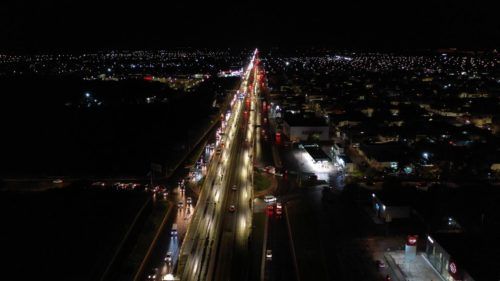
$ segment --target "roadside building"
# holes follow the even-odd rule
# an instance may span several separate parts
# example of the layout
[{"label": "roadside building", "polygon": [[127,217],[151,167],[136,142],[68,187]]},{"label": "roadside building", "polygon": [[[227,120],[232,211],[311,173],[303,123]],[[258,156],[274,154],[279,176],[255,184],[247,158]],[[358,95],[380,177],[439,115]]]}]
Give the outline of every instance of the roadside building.
[{"label": "roadside building", "polygon": [[304,149],[307,153],[311,161],[315,164],[325,164],[331,162],[331,158],[321,149],[319,145],[315,144],[307,145],[302,143],[299,147]]},{"label": "roadside building", "polygon": [[307,172],[311,173],[318,179],[322,180],[326,180],[329,178],[329,174],[333,172],[337,164],[336,162],[334,163],[328,154],[317,144],[299,144],[300,150],[298,154],[300,163],[303,167],[303,172]]},{"label": "roadside building", "polygon": [[305,117],[301,115],[297,114],[290,114],[285,117],[283,124],[283,133],[293,142],[313,140],[316,141],[325,141],[329,140],[329,127],[326,123],[325,119],[316,117]]},{"label": "roadside building", "polygon": [[[494,279],[482,279],[474,278],[469,274],[467,266],[474,266],[468,263],[470,260],[467,253],[472,253],[472,248],[479,243],[478,242],[470,243],[469,239],[463,234],[446,234],[440,233],[427,236],[426,249],[426,257],[429,262],[445,281],[469,281],[492,280],[498,280],[498,276]],[[495,271],[492,267],[491,271]]]},{"label": "roadside building", "polygon": [[[498,203],[500,196],[497,186],[486,188],[478,185],[451,191],[456,197],[452,198],[445,193],[445,198],[453,203],[445,206],[446,210],[453,210],[454,216],[447,218],[447,228],[436,228],[427,236],[426,247],[426,257],[443,279],[447,281],[481,281],[500,280],[500,258],[500,248],[498,244],[500,219]],[[435,203],[443,205],[442,198]]]},{"label": "roadside building", "polygon": [[405,219],[410,218],[411,212],[411,194],[408,192],[379,192],[376,194],[372,192],[372,207],[377,217],[387,222],[389,222],[395,219]]}]

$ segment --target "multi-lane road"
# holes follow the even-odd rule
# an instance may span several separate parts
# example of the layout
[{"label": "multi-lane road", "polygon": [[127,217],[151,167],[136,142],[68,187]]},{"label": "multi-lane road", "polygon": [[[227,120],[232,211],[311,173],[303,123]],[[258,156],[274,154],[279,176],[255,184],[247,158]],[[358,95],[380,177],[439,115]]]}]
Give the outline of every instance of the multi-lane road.
[{"label": "multi-lane road", "polygon": [[[208,163],[205,176],[196,201],[193,205],[186,205],[187,195],[178,188],[173,191],[170,196],[171,201],[185,203],[177,208],[177,213],[169,223],[176,223],[178,235],[170,235],[159,244],[166,248],[156,260],[161,260],[161,265],[154,270],[154,280],[224,281],[235,280],[279,280],[283,278],[293,278],[295,273],[291,261],[285,221],[271,214],[264,224],[260,222],[253,226],[254,218],[253,214],[266,212],[268,206],[260,199],[254,199],[253,179],[254,165],[261,166],[272,165],[273,154],[271,148],[274,139],[267,121],[267,106],[260,96],[263,83],[263,70],[258,57],[258,51],[255,50],[242,76],[241,82],[234,96],[229,96],[221,117],[221,127],[217,132],[215,149]],[[275,250],[273,261],[266,259],[265,254],[268,249]],[[278,190],[284,191],[287,185],[278,180]],[[288,271],[280,275],[276,267],[284,268]],[[264,232],[264,239],[256,234]],[[167,252],[168,261],[162,262]]]},{"label": "multi-lane road", "polygon": [[[244,101],[244,108],[239,133],[235,141],[239,148],[230,167],[229,187],[231,187],[224,206],[227,211],[222,213],[223,223],[223,228],[220,235],[220,245],[217,251],[215,259],[216,265],[213,280],[245,280],[248,275],[249,266],[248,255],[248,245],[252,219],[252,210],[253,186],[252,182],[253,172],[253,156],[256,127],[255,126],[256,118],[255,109],[258,90],[256,87],[256,75],[258,67],[256,63],[249,78],[251,83],[247,90],[247,95]],[[234,206],[234,211],[229,210]]]},{"label": "multi-lane road", "polygon": [[182,280],[230,280],[245,272],[233,266],[235,261],[243,261],[246,257],[248,240],[252,218],[252,190],[253,158],[254,113],[251,109],[255,106],[255,73],[257,53],[256,49],[244,73],[240,88],[235,95],[231,103],[230,114],[225,126],[220,143],[220,152],[215,155],[210,162],[208,169],[193,217],[181,248],[177,270],[177,276]]}]

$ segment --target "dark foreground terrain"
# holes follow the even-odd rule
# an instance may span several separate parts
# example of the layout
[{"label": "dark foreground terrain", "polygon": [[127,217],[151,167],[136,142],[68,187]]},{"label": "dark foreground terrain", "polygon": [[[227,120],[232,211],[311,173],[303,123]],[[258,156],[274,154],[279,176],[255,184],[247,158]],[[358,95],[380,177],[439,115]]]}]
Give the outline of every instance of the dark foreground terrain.
[{"label": "dark foreground terrain", "polygon": [[146,176],[153,162],[161,164],[167,171],[179,157],[189,151],[191,142],[195,140],[210,121],[210,116],[218,111],[212,107],[214,99],[222,100],[227,90],[232,88],[235,80],[213,78],[201,84],[194,90],[187,92],[172,89],[162,83],[139,80],[117,81],[83,81],[69,77],[61,78],[24,77],[0,80],[0,90],[3,94],[0,110],[0,125],[5,133],[0,150],[0,176],[27,176],[32,175],[36,177],[53,176],[94,176],[98,177],[119,176]]},{"label": "dark foreground terrain", "polygon": [[95,280],[100,278],[134,219],[136,214],[146,201],[146,193],[66,188],[33,193],[13,193],[1,192],[0,197],[0,219],[1,223],[0,240],[0,257],[2,268],[0,275],[0,280]]}]

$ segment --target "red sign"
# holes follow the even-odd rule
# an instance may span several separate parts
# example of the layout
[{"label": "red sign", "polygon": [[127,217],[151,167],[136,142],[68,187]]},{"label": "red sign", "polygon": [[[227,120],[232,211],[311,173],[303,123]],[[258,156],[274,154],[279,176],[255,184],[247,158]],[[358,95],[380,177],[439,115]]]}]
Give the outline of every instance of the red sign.
[{"label": "red sign", "polygon": [[408,235],[407,238],[407,245],[410,246],[415,246],[417,242],[418,239],[418,235]]},{"label": "red sign", "polygon": [[450,275],[451,275],[454,280],[463,280],[463,277],[455,261],[451,259],[448,265],[448,271]]},{"label": "red sign", "polygon": [[455,274],[457,273],[457,267],[455,263],[453,262],[452,261],[449,265],[450,271],[450,273]]}]

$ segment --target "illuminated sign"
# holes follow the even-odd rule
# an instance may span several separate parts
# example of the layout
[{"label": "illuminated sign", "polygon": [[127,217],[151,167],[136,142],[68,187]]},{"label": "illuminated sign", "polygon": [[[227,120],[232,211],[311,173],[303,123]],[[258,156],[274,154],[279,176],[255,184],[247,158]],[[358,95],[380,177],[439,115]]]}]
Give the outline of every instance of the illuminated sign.
[{"label": "illuminated sign", "polygon": [[457,267],[455,263],[453,262],[452,261],[449,265],[450,272],[453,274],[456,274],[457,272]]},{"label": "illuminated sign", "polygon": [[463,275],[458,267],[458,265],[454,262],[456,261],[450,260],[449,264],[448,265],[448,271],[454,280],[463,280]]},{"label": "illuminated sign", "polygon": [[407,245],[410,246],[415,246],[417,242],[418,239],[418,235],[408,235],[407,238]]}]

